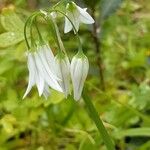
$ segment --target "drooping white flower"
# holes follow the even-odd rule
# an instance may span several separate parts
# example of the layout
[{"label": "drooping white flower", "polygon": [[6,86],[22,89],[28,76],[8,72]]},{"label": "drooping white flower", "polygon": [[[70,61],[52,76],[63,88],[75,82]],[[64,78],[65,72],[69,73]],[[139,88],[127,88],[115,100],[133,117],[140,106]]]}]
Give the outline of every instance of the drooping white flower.
[{"label": "drooping white flower", "polygon": [[73,85],[74,94],[74,98],[75,100],[79,100],[81,96],[84,84],[85,81],[88,73],[89,68],[89,64],[88,59],[83,53],[84,52],[78,52],[78,54],[74,56],[71,62],[71,77]]},{"label": "drooping white flower", "polygon": [[41,52],[34,52],[34,55],[37,68],[40,75],[49,86],[54,89],[58,91],[62,92],[62,90],[58,83],[59,82],[55,79],[58,79],[52,72],[49,67],[48,69],[44,58],[42,60],[42,58],[39,53]]},{"label": "drooping white flower", "polygon": [[43,92],[44,88],[44,80],[40,75],[37,68],[34,57],[33,53],[29,52],[31,53],[28,53],[28,59],[27,63],[29,71],[29,79],[28,86],[24,95],[23,98],[23,100],[30,91],[34,85],[36,85],[38,89],[38,90],[40,97]]},{"label": "drooping white flower", "polygon": [[[86,10],[88,9],[86,8],[82,8],[78,6],[73,2],[69,2],[66,7],[66,14],[70,20],[71,20],[75,27],[78,32],[79,28],[79,24],[82,23],[88,24],[92,24],[94,23],[94,19],[88,14]],[[67,33],[73,29],[73,27],[71,23],[67,18],[66,16],[65,19],[65,24],[64,33]]]},{"label": "drooping white flower", "polygon": [[50,75],[51,73],[51,75],[54,79],[59,80],[57,77],[56,72],[55,57],[52,51],[48,45],[48,44],[41,46],[37,49],[39,50],[37,51],[40,58],[46,70]]},{"label": "drooping white flower", "polygon": [[56,66],[56,70],[58,78],[62,79],[59,81],[58,82],[60,85],[64,93],[66,98],[67,98],[68,94],[70,94],[69,86],[70,82],[70,63],[68,58],[65,54],[62,53],[58,54],[55,58]]},{"label": "drooping white flower", "polygon": [[38,48],[36,52],[29,52],[28,55],[28,63],[27,61],[29,72],[29,79],[28,86],[24,95],[23,98],[27,97],[26,96],[30,91],[34,85],[36,85],[38,90],[39,96],[43,95],[42,94],[47,98],[50,93],[49,91],[49,87],[50,87],[58,91],[62,92],[62,90],[58,82],[60,79],[56,76],[55,69],[56,68],[55,63],[55,58],[52,52],[48,46],[49,45],[43,45]]}]

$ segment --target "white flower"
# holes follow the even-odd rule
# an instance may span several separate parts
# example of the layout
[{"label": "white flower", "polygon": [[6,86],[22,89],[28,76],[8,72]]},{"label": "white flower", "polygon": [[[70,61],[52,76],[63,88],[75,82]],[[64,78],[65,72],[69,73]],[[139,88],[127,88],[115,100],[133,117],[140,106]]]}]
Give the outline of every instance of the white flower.
[{"label": "white flower", "polygon": [[37,52],[29,52],[28,55],[28,63],[27,61],[29,72],[29,81],[27,89],[23,97],[24,99],[26,96],[30,91],[34,85],[36,85],[39,93],[39,96],[43,95],[42,94],[47,98],[50,92],[48,86],[49,86],[54,89],[58,91],[62,92],[62,90],[58,82],[60,79],[56,76],[55,69],[55,60],[54,56],[52,52],[48,46],[49,45],[43,45],[37,49]]},{"label": "white flower", "polygon": [[70,94],[69,88],[70,80],[70,63],[68,58],[65,54],[62,53],[58,54],[55,58],[56,66],[56,70],[58,78],[62,79],[59,81],[58,82],[60,85],[64,93],[66,98],[67,98],[68,94]]},{"label": "white flower", "polygon": [[79,100],[80,99],[83,88],[84,83],[88,73],[89,67],[89,63],[87,58],[83,53],[82,51],[81,53],[79,52],[78,54],[74,56],[71,62],[71,77],[73,85],[74,94],[74,98],[75,100]]},{"label": "white flower", "polygon": [[[75,27],[78,32],[79,28],[79,24],[82,23],[88,24],[92,24],[94,23],[94,19],[86,12],[87,8],[82,8],[78,6],[73,2],[71,2],[67,4],[66,9],[66,14],[70,20],[71,20]],[[72,25],[68,19],[67,18],[66,16],[65,19],[65,25],[64,32],[67,33],[73,29]]]}]

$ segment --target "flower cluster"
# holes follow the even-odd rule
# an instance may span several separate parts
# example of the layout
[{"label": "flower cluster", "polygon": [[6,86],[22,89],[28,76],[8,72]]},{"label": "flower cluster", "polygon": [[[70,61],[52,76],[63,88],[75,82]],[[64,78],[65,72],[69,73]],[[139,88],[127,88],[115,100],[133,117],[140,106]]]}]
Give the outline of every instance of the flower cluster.
[{"label": "flower cluster", "polygon": [[[57,16],[56,13],[54,17],[50,17],[49,13],[52,14],[53,12],[49,12],[41,11],[41,12],[46,18],[51,19],[53,24],[56,31],[56,36],[59,47],[61,49],[55,57],[51,49],[48,44],[44,44],[44,43],[38,46],[35,46],[33,50],[28,51],[27,55],[28,59],[27,63],[29,72],[29,80],[27,88],[23,98],[25,98],[30,91],[34,85],[36,85],[38,90],[39,96],[44,95],[45,99],[50,95],[50,91],[49,87],[60,92],[64,93],[65,97],[67,98],[67,97],[70,93],[70,78],[72,81],[74,94],[74,98],[75,100],[79,100],[81,96],[84,84],[85,81],[88,73],[89,68],[89,64],[88,59],[84,54],[80,44],[78,53],[72,58],[71,64],[68,57],[64,49],[64,48],[63,44],[59,35],[59,33],[55,20]],[[76,35],[77,34],[78,34],[79,25],[82,21],[82,23],[90,24],[94,23],[94,21],[92,17],[85,11],[88,9],[84,8],[82,9],[73,2],[69,2],[66,7],[65,20],[65,25],[64,32],[66,33],[72,30],[73,29]],[[41,34],[40,37],[41,39]]]}]

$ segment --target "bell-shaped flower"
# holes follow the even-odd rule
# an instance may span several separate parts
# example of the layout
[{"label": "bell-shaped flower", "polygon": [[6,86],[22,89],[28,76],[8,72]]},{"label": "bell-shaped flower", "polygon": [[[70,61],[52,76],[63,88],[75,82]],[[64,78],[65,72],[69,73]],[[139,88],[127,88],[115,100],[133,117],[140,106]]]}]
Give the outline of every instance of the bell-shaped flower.
[{"label": "bell-shaped flower", "polygon": [[[72,22],[74,26],[77,31],[79,30],[79,24],[82,23],[88,24],[92,24],[94,23],[94,19],[90,16],[86,10],[88,9],[86,8],[82,8],[78,6],[73,2],[69,2],[66,7],[66,15],[67,15],[69,19],[68,20],[66,16],[65,19],[65,24],[64,33],[67,33],[73,29],[73,27],[71,23]],[[71,22],[69,20],[70,18]]]},{"label": "bell-shaped flower", "polygon": [[49,87],[50,87],[58,91],[62,92],[62,90],[58,82],[60,79],[56,76],[55,69],[55,58],[52,52],[48,46],[49,45],[43,45],[38,48],[37,51],[33,52],[29,52],[28,55],[28,61],[27,61],[29,72],[29,79],[28,86],[24,95],[23,98],[27,97],[26,96],[30,91],[34,85],[36,85],[39,93],[39,96],[43,95],[42,94],[47,98],[50,92],[49,91]]},{"label": "bell-shaped flower", "polygon": [[84,84],[85,81],[88,73],[89,67],[89,63],[88,58],[83,54],[84,53],[79,51],[73,58],[71,62],[71,77],[73,85],[74,94],[74,98],[75,100],[79,100],[81,96]]},{"label": "bell-shaped flower", "polygon": [[62,89],[64,94],[65,94],[66,99],[69,93],[70,94],[69,86],[70,84],[70,63],[68,58],[65,53],[64,55],[63,52],[60,52],[55,58],[56,67],[56,71],[57,75],[60,80],[59,82],[58,80],[58,82]]}]

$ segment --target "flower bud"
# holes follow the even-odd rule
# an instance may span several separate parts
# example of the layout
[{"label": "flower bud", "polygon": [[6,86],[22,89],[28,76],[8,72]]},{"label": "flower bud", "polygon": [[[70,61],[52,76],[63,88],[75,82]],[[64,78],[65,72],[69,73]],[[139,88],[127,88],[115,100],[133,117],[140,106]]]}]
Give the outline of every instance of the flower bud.
[{"label": "flower bud", "polygon": [[79,100],[80,99],[83,88],[84,83],[88,73],[89,68],[89,64],[88,59],[83,53],[82,51],[81,53],[79,52],[78,54],[73,57],[71,64],[71,77],[73,85],[74,94],[74,98],[75,100]]},{"label": "flower bud", "polygon": [[56,68],[56,72],[57,76],[60,80],[58,82],[64,93],[66,98],[67,98],[68,94],[70,93],[69,89],[70,79],[70,64],[69,60],[67,56],[61,52],[61,53],[58,54],[55,58]]}]

